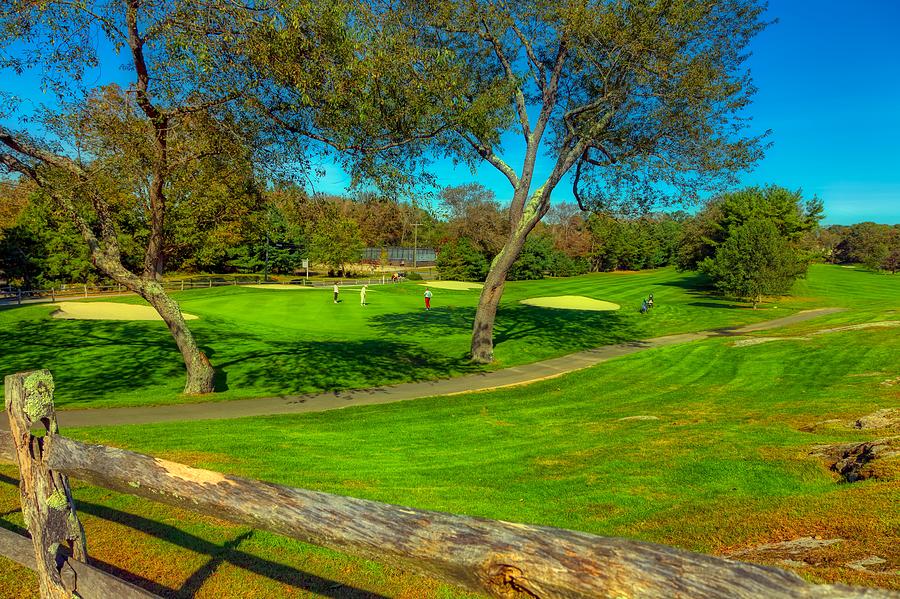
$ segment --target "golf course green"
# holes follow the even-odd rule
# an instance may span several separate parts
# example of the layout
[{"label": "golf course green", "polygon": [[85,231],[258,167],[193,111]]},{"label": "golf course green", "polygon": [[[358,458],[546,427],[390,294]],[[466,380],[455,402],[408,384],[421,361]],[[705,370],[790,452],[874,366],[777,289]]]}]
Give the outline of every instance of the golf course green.
[{"label": "golf course green", "polygon": [[[435,289],[431,312],[424,311],[422,285],[408,283],[368,287],[367,306],[359,306],[359,288],[343,286],[339,305],[332,302],[330,288],[293,293],[267,289],[232,287],[193,290],[174,294],[185,312],[198,316],[188,324],[218,372],[215,395],[183,397],[183,364],[172,339],[162,322],[52,319],[52,303],[0,309],[0,366],[4,373],[48,367],[57,379],[57,404],[61,409],[159,404],[189,401],[212,401],[360,388],[453,376],[481,370],[466,360],[478,292]],[[890,296],[893,280],[850,269],[822,266],[812,268],[808,280],[799,282],[797,296],[755,309],[708,294],[701,276],[667,269],[630,274],[603,273],[571,278],[508,283],[499,312],[495,332],[497,368],[519,365],[607,344],[669,334],[719,328],[777,318],[802,309],[825,306],[864,308]],[[551,309],[520,304],[521,300],[549,296],[579,296],[619,304],[621,310],[601,312]],[[648,315],[639,314],[641,299],[653,292],[657,304]],[[143,304],[137,297],[101,300],[129,304]]]}]

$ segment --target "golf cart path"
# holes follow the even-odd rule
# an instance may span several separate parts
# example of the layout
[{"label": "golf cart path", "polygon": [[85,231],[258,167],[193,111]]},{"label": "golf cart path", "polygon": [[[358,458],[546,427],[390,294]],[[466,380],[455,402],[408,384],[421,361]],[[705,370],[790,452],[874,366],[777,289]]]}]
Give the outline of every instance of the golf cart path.
[{"label": "golf cart path", "polygon": [[[649,349],[717,337],[740,335],[790,325],[844,310],[840,308],[821,308],[799,312],[789,316],[745,326],[671,335],[604,346],[534,363],[452,378],[372,388],[254,399],[155,406],[57,411],[58,423],[64,427],[81,427],[227,419],[254,416],[316,412],[353,406],[381,404],[427,397],[452,395],[528,384],[556,377],[601,363],[611,359]],[[6,428],[5,419],[0,419],[0,428]]]}]

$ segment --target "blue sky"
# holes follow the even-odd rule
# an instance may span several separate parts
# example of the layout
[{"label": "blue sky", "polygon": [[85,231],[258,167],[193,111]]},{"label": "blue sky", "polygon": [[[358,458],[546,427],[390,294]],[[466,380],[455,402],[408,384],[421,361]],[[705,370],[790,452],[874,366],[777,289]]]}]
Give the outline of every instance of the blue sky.
[{"label": "blue sky", "polygon": [[[763,161],[741,179],[747,184],[777,184],[794,189],[801,188],[808,197],[816,195],[825,202],[826,223],[848,223],[870,220],[886,223],[900,223],[900,72],[900,43],[896,42],[900,24],[900,0],[858,0],[854,2],[831,0],[770,0],[769,17],[779,19],[753,42],[749,66],[759,91],[751,111],[757,131],[772,129],[772,146]],[[509,182],[490,166],[482,166],[474,175],[464,166],[454,167],[448,160],[436,163],[432,170],[441,184],[448,185],[477,181],[494,190],[500,199],[510,198]],[[325,177],[315,182],[316,191],[343,193],[350,178],[332,165],[324,163]],[[34,75],[12,80],[6,72],[0,90],[9,91],[37,100],[41,95]],[[521,164],[520,138],[512,135],[504,146],[504,155],[512,165]],[[563,181],[554,193],[554,201],[572,201],[571,185]],[[123,74],[110,67],[94,76],[100,82],[122,78]],[[547,160],[538,165],[537,179],[550,169]]]},{"label": "blue sky", "polygon": [[[846,224],[868,220],[891,224],[900,223],[900,41],[900,0],[857,0],[853,2],[830,0],[770,0],[768,17],[780,20],[754,39],[749,65],[759,91],[751,112],[757,131],[772,130],[770,151],[754,170],[741,178],[746,185],[775,183],[792,189],[802,189],[807,197],[815,195],[825,202],[826,223]],[[447,185],[478,180],[505,200],[511,195],[508,181],[492,167],[484,164],[474,176],[467,167],[442,161],[432,169],[440,181]],[[325,165],[327,176],[318,182],[317,190],[340,193],[350,179],[338,169]],[[509,135],[504,155],[512,166],[522,163],[521,137]],[[573,201],[570,183],[562,182],[553,194],[554,202]],[[539,167],[536,180],[550,168],[546,160]]]}]

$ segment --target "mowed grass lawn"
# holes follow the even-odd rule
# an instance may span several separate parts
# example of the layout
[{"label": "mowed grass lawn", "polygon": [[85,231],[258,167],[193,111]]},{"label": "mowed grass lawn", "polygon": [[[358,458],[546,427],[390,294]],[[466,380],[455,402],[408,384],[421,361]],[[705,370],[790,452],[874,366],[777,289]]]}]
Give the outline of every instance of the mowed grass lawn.
[{"label": "mowed grass lawn", "polygon": [[[519,388],[294,416],[63,431],[85,441],[110,444],[229,473],[318,490],[424,508],[643,539],[715,554],[808,536],[842,541],[804,554],[741,558],[775,564],[789,556],[797,572],[812,580],[899,588],[900,481],[895,470],[884,479],[841,484],[809,450],[817,444],[868,440],[898,434],[900,430],[854,430],[845,423],[882,408],[900,407],[898,343],[900,328],[870,328],[808,336],[812,332],[843,325],[900,320],[900,277],[818,266],[799,286],[790,306],[837,305],[850,310],[762,335],[808,337],[749,346],[734,346],[738,338],[720,338],[641,352],[562,377]],[[78,485],[74,495],[83,514],[92,555],[165,596],[230,597],[461,597],[465,593],[403,571],[96,488]],[[13,468],[4,467],[0,493],[4,527],[21,526]],[[29,574],[7,563],[0,570],[0,591],[18,592]],[[847,565],[874,555],[886,561],[863,572]],[[721,307],[709,312],[756,314]],[[699,296],[683,302],[710,302]]]},{"label": "mowed grass lawn", "polygon": [[[358,288],[344,287],[341,304],[333,304],[330,289],[284,291],[234,287],[195,290],[175,294],[184,311],[201,317],[187,323],[218,371],[217,394],[189,399],[180,394],[184,381],[181,357],[163,322],[87,321],[52,319],[52,303],[0,309],[0,372],[8,373],[37,368],[49,368],[57,379],[57,405],[62,408],[120,406],[270,396],[372,386],[452,376],[480,370],[466,360],[478,291],[434,290],[433,311],[424,311],[422,286],[410,283],[370,287],[367,307],[359,306]],[[600,274],[508,284],[497,319],[495,368],[521,364],[615,342],[740,324],[779,317],[801,308],[846,303],[850,305],[868,303],[871,274],[833,267],[815,267],[801,296],[755,311],[707,294],[702,277],[669,269],[629,274]],[[541,308],[519,304],[520,299],[560,295],[580,295],[621,304],[618,312],[592,312]],[[657,307],[648,315],[639,314],[640,301],[653,292]],[[139,298],[118,298],[105,301],[143,303]],[[839,295],[829,293],[830,286],[843,286]]]}]

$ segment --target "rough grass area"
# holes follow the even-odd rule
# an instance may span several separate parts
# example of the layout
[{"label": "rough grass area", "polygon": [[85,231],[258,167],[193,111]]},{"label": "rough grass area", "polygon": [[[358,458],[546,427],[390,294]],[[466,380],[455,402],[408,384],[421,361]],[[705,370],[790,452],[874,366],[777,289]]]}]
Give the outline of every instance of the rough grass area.
[{"label": "rough grass area", "polygon": [[[339,305],[332,302],[331,289],[315,289],[297,293],[238,287],[199,289],[174,294],[184,310],[200,317],[189,326],[217,369],[216,395],[189,399],[180,394],[184,384],[183,363],[171,337],[162,322],[58,320],[49,316],[57,308],[49,304],[0,309],[0,372],[8,373],[36,368],[50,368],[57,382],[59,408],[123,406],[270,396],[365,387],[454,376],[480,370],[466,359],[478,293],[435,289],[431,312],[424,310],[421,285],[405,283],[370,287],[365,308],[359,305],[357,289],[343,288]],[[805,308],[830,305],[834,296],[803,288],[798,299],[777,302],[778,308],[755,310],[707,294],[700,277],[667,269],[633,274],[598,274],[572,278],[508,283],[495,328],[497,368],[528,363],[610,343],[768,320]],[[835,286],[849,293],[847,302],[862,303],[868,273],[821,266],[812,270],[808,285]],[[575,295],[618,303],[623,308],[615,312],[552,310],[519,304],[522,298]],[[653,292],[657,306],[647,315],[639,314],[640,301]],[[139,298],[124,298],[116,302],[127,307],[143,304]]]}]

